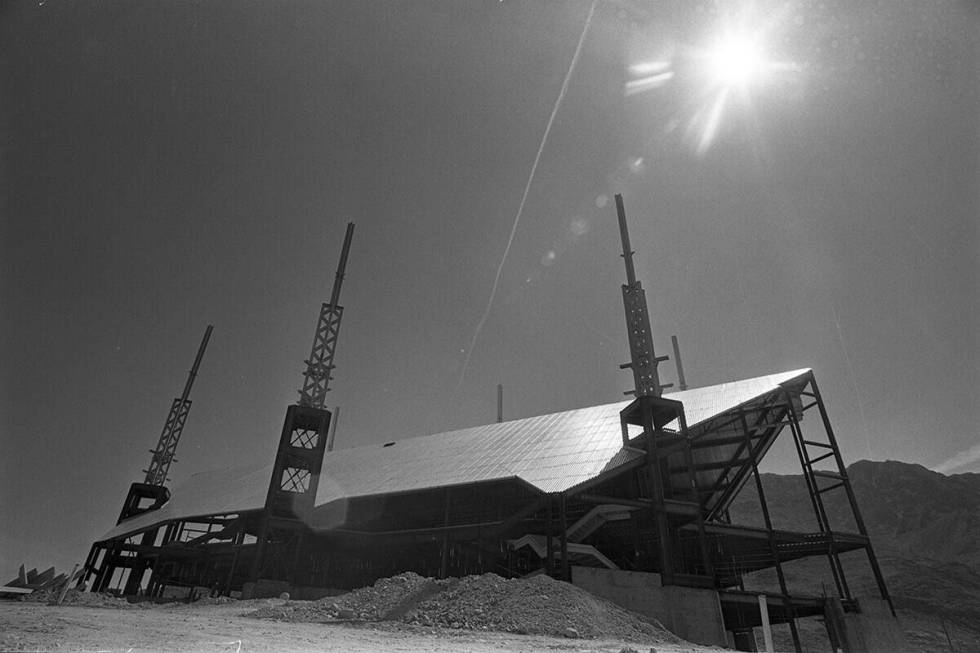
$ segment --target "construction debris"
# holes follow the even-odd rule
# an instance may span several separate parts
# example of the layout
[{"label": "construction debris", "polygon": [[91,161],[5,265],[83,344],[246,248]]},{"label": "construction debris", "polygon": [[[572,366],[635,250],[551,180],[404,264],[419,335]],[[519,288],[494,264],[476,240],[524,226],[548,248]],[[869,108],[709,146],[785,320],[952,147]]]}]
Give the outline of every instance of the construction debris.
[{"label": "construction debris", "polygon": [[[17,577],[7,582],[4,586],[0,586],[0,595],[21,595],[28,596],[41,591],[48,592],[53,591],[55,599],[58,595],[58,591],[67,586],[70,581],[70,577],[63,573],[57,575],[53,566],[40,573],[35,568],[25,572],[25,568],[22,564],[19,568]],[[75,577],[74,569],[70,576]]]},{"label": "construction debris", "polygon": [[[143,604],[129,603],[125,598],[103,593],[86,592],[76,589],[68,589],[60,603],[62,605],[69,605],[81,607],[89,607],[123,609],[135,608]],[[61,590],[56,587],[37,591],[21,597],[20,601],[44,603],[51,605],[59,604],[58,600]]]},{"label": "construction debris", "polygon": [[492,573],[475,576],[438,580],[407,572],[390,578],[380,579],[373,586],[313,602],[295,602],[261,608],[245,616],[295,622],[374,621],[397,621],[418,626],[456,629],[487,630],[515,633],[591,639],[610,638],[657,643],[680,641],[656,621],[625,610],[570,584],[542,575],[521,579],[506,579]]}]

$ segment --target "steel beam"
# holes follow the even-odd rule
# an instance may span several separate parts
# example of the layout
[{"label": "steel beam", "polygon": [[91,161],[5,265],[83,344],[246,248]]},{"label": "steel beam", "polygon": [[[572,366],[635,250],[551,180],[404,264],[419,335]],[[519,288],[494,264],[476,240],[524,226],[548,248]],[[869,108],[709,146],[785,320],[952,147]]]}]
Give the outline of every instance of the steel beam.
[{"label": "steel beam", "polygon": [[[868,533],[855,496],[851,486],[828,414],[820,392],[812,372],[809,377],[809,384],[813,393],[828,440],[838,467],[840,477],[846,493],[858,531],[863,536],[867,537]],[[881,596],[888,604],[893,615],[897,617],[895,609],[870,541],[865,550]]]}]

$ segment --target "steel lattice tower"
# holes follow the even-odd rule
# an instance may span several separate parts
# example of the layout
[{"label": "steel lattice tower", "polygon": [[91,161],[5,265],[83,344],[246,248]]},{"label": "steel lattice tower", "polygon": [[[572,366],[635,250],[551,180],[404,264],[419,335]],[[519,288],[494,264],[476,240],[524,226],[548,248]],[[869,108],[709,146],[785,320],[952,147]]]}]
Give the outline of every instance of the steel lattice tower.
[{"label": "steel lattice tower", "polygon": [[322,305],[309,358],[305,361],[307,365],[302,388],[299,392],[300,396],[299,405],[323,409],[325,405],[325,399],[334,366],[334,359],[343,309],[338,303],[354,227],[354,222],[348,224],[330,301]]},{"label": "steel lattice tower", "polygon": [[191,404],[189,397],[190,392],[213,329],[213,325],[208,325],[181,396],[174,399],[167,419],[156,448],[150,451],[152,457],[148,469],[144,470],[146,474],[144,484],[162,486],[166,483],[170,465],[173,461],[176,448],[187,418]]}]

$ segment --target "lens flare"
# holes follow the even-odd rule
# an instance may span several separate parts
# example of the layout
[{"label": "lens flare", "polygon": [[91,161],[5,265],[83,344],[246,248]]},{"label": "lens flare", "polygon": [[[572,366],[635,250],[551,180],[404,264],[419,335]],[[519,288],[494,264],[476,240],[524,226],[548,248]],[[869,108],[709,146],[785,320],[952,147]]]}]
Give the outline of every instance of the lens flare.
[{"label": "lens flare", "polygon": [[713,84],[728,87],[746,87],[755,82],[764,81],[769,65],[760,37],[743,33],[729,33],[718,42],[707,54],[705,63],[707,73]]},{"label": "lens flare", "polygon": [[755,108],[755,97],[779,83],[791,81],[802,68],[792,61],[780,60],[772,44],[783,42],[779,35],[787,22],[790,5],[763,13],[751,0],[724,5],[712,33],[700,47],[689,44],[671,45],[668,56],[663,53],[628,66],[624,94],[632,96],[671,85],[671,90],[660,90],[661,94],[674,93],[681,104],[691,108],[691,114],[672,116],[665,124],[664,133],[673,133],[679,127],[698,155],[706,153],[722,132],[736,105],[750,114]]},{"label": "lens flare", "polygon": [[733,102],[740,102],[746,110],[752,110],[752,96],[787,73],[798,72],[799,68],[795,63],[774,59],[767,48],[783,22],[786,12],[777,12],[762,19],[752,17],[751,7],[746,7],[739,15],[728,17],[719,28],[717,37],[708,46],[692,52],[692,60],[701,77],[704,100],[688,123],[688,132],[694,135],[695,148],[698,154],[704,154],[713,144]]}]

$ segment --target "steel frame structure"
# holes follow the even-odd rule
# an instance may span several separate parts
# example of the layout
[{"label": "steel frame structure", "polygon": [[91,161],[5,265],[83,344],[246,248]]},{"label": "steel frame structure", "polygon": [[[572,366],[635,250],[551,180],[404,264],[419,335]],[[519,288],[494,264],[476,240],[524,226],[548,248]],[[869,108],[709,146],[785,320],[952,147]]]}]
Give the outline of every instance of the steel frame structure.
[{"label": "steel frame structure", "polygon": [[[303,465],[316,469],[330,418],[315,409],[293,406],[286,418],[267,504],[262,510],[173,521],[118,540],[96,543],[85,568],[95,590],[109,589],[118,569],[129,570],[123,592],[160,596],[167,587],[206,588],[216,593],[240,592],[250,581],[273,580],[295,587],[353,588],[404,570],[441,577],[488,572],[514,577],[540,570],[558,578],[569,579],[575,566],[605,566],[660,575],[660,584],[718,590],[728,630],[739,633],[758,625],[757,592],[744,592],[743,580],[759,570],[774,569],[780,590],[769,592],[771,623],[788,623],[797,644],[796,619],[824,614],[824,598],[789,593],[783,565],[814,556],[827,559],[840,603],[847,612],[861,610],[839,557],[847,552],[864,551],[883,600],[891,601],[856,502],[824,404],[811,371],[793,382],[692,428],[685,428],[682,405],[668,397],[635,399],[622,414],[629,435],[625,446],[644,454],[565,492],[543,493],[515,479],[353,499],[345,506],[347,518],[339,527],[315,528],[306,516],[315,495],[292,492],[287,468],[299,469],[295,454],[312,456]],[[759,464],[778,437],[790,437],[802,453],[800,463],[816,526],[813,532],[780,531],[771,518]],[[740,526],[726,518],[731,502],[749,484],[759,496],[763,527]],[[848,514],[832,514],[825,500],[832,492],[846,493]],[[842,518],[854,522],[857,533],[841,528]],[[676,418],[681,429],[666,428]]]},{"label": "steel frame structure", "polygon": [[[517,478],[349,498],[340,523],[317,527],[315,499],[332,415],[322,407],[332,368],[340,311],[337,303],[353,227],[349,224],[331,302],[323,305],[299,403],[287,409],[264,506],[255,510],[175,519],[92,545],[81,582],[92,581],[91,589],[105,592],[116,578],[122,593],[161,596],[174,586],[230,595],[269,580],[301,590],[312,588],[349,589],[404,570],[441,577],[493,572],[510,577],[541,571],[571,581],[575,565],[600,566],[656,574],[660,584],[718,591],[727,629],[738,635],[759,624],[755,594],[744,591],[744,577],[761,569],[774,569],[779,589],[769,606],[772,623],[788,623],[797,651],[802,650],[795,620],[824,613],[822,597],[790,595],[783,566],[788,562],[813,556],[826,557],[842,609],[860,611],[840,559],[843,553],[864,550],[882,600],[892,603],[862,519],[819,388],[811,371],[689,428],[683,403],[663,394],[655,356],[643,289],[635,278],[621,197],[616,197],[628,281],[622,289],[629,336],[635,399],[619,413],[625,461],[563,492],[545,492]],[[758,466],[781,433],[792,437],[817,527],[815,532],[792,532],[775,528]],[[764,526],[760,528],[732,524],[729,507],[750,480],[758,496]],[[135,511],[152,510],[168,500],[166,488],[134,483]],[[856,533],[840,529],[824,498],[833,491],[844,492]],[[818,434],[802,428],[804,415],[818,414]],[[148,509],[139,505],[146,497],[155,501]]]}]

